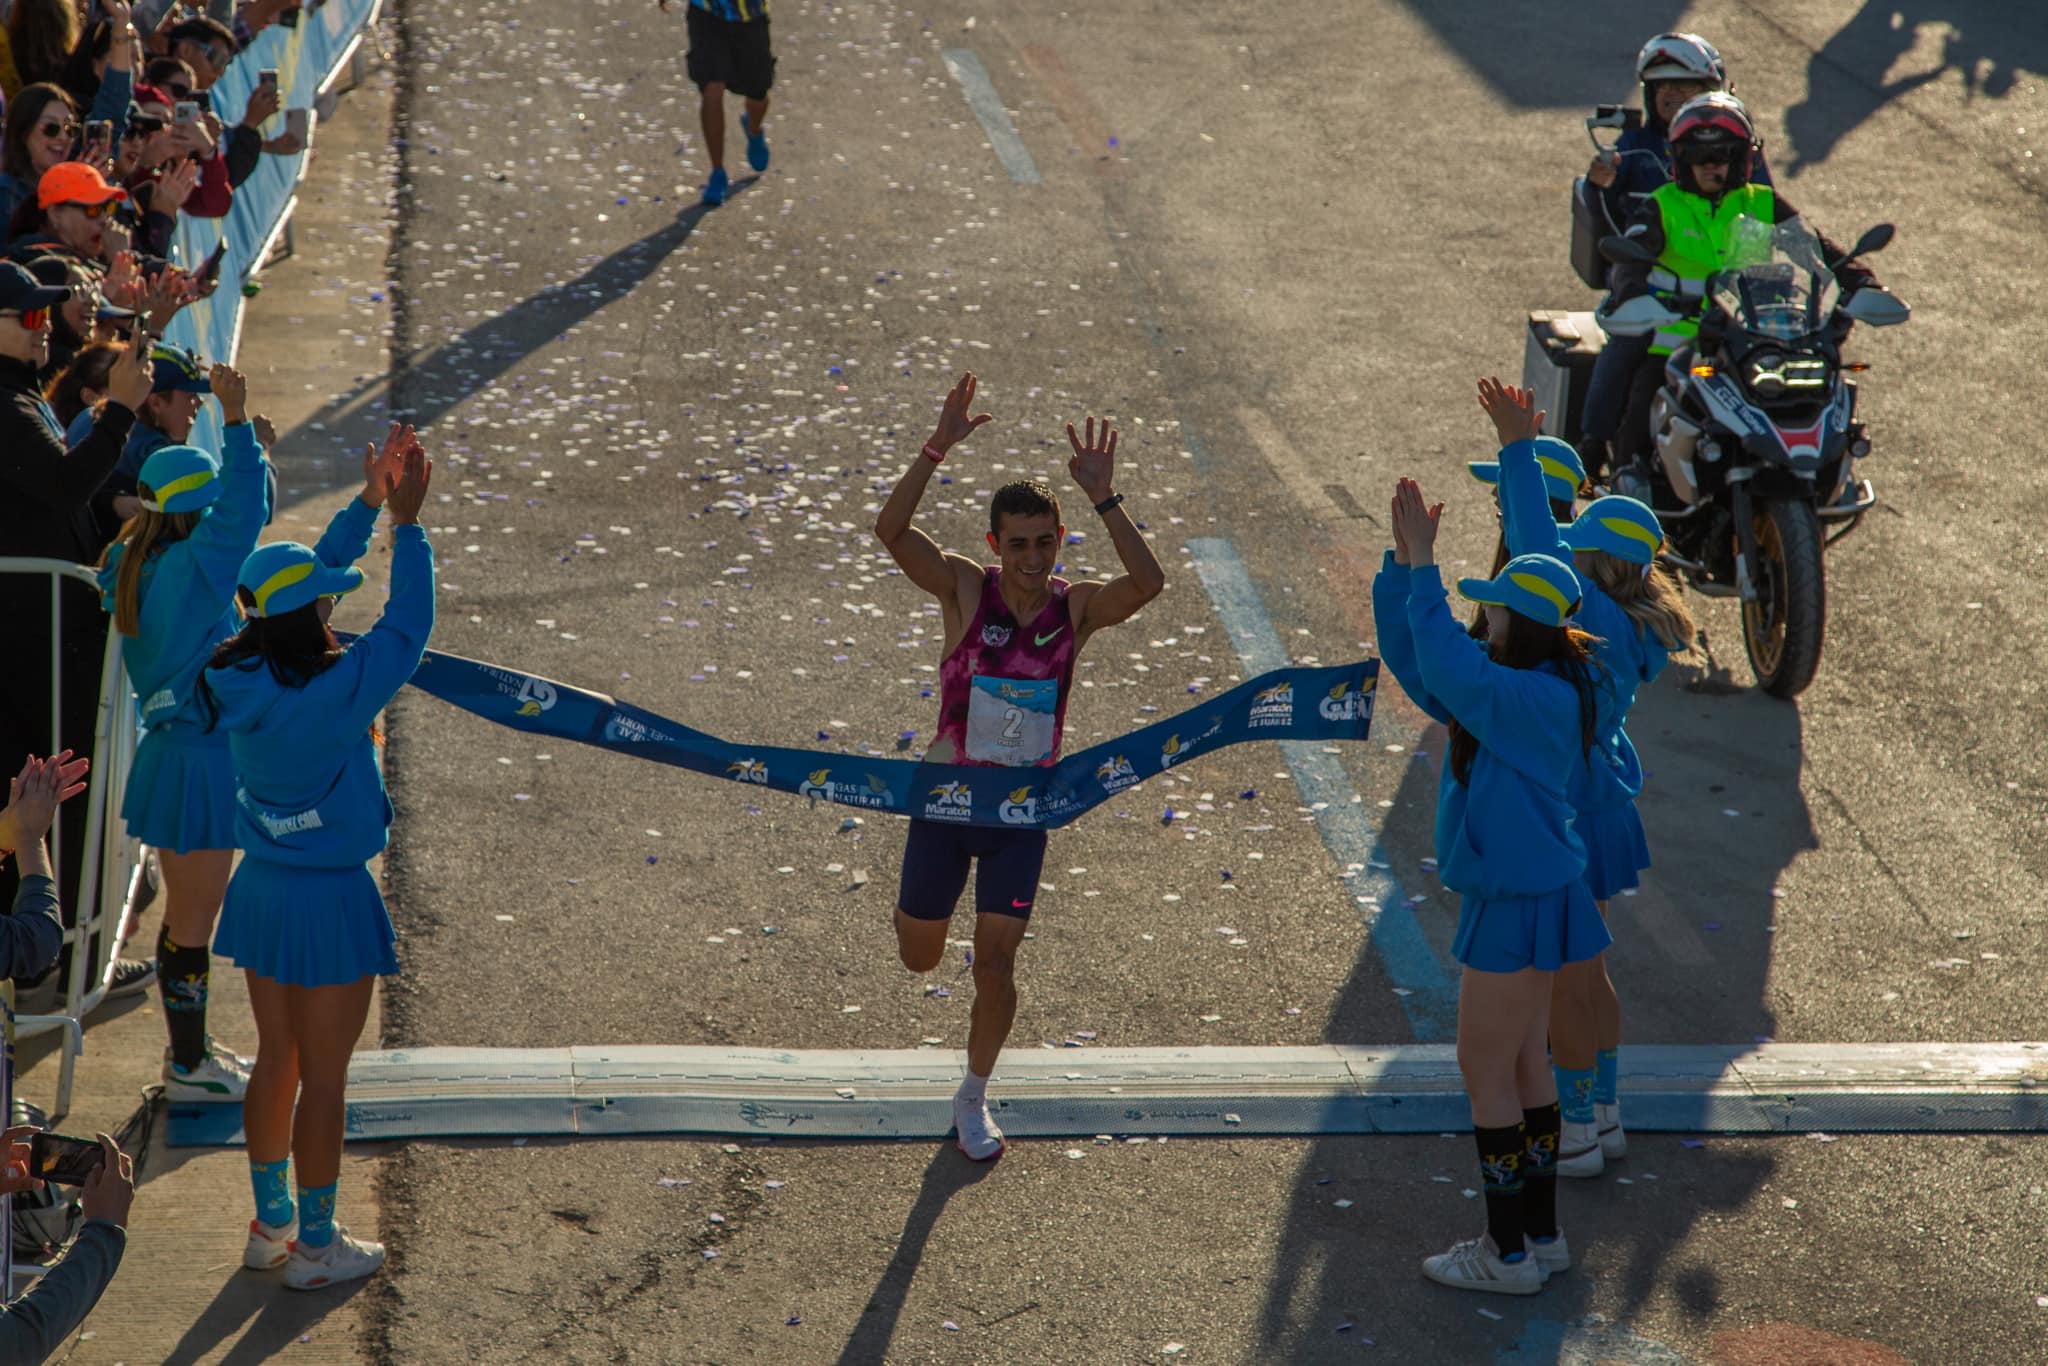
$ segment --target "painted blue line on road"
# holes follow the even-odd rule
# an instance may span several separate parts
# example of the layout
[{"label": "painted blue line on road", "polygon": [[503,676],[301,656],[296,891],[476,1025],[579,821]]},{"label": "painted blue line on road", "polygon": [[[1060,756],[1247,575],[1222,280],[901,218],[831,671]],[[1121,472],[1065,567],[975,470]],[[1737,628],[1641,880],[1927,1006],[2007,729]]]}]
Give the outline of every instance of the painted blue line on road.
[{"label": "painted blue line on road", "polygon": [[1033,159],[1018,134],[983,64],[971,49],[944,49],[942,56],[948,71],[962,87],[970,108],[987,133],[991,147],[1013,181],[1020,184],[1039,184],[1042,179]]},{"label": "painted blue line on road", "polygon": [[[1455,1035],[1456,985],[1424,933],[1376,831],[1339,760],[1311,742],[1281,742],[1280,749],[1331,856],[1347,873],[1360,864],[1348,881],[1368,930],[1368,940],[1393,982],[1417,1042],[1429,1042]],[[1288,664],[1288,656],[1239,555],[1228,539],[1198,538],[1188,542],[1198,574],[1248,671],[1255,674]]]}]

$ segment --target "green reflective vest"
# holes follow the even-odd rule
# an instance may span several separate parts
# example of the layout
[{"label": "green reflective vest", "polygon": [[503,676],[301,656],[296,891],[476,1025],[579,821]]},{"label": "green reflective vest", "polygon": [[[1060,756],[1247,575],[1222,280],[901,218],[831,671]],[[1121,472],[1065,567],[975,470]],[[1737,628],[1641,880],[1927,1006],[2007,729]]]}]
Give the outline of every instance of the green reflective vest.
[{"label": "green reflective vest", "polygon": [[1725,193],[1717,205],[1668,181],[1649,196],[1660,211],[1665,245],[1648,282],[1666,304],[1686,316],[1656,331],[1649,353],[1664,356],[1695,339],[1710,277],[1729,265],[1736,242],[1736,219],[1747,217],[1767,227],[1773,224],[1775,200],[1770,186],[1746,185]]}]

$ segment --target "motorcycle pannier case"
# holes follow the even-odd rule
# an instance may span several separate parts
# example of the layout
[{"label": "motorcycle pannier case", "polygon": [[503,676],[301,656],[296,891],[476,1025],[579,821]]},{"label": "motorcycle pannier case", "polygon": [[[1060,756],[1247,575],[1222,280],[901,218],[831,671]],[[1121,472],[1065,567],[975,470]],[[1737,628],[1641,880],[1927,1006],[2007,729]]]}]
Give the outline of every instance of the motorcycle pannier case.
[{"label": "motorcycle pannier case", "polygon": [[1592,312],[1534,311],[1529,316],[1522,385],[1535,391],[1536,408],[1546,412],[1545,432],[1575,444],[1580,434],[1580,418],[1593,367],[1606,339]]},{"label": "motorcycle pannier case", "polygon": [[1606,290],[1608,264],[1599,252],[1600,238],[1616,230],[1609,225],[1605,208],[1598,202],[1597,192],[1583,176],[1574,180],[1571,193],[1572,223],[1570,250],[1571,265],[1582,282],[1591,288]]}]

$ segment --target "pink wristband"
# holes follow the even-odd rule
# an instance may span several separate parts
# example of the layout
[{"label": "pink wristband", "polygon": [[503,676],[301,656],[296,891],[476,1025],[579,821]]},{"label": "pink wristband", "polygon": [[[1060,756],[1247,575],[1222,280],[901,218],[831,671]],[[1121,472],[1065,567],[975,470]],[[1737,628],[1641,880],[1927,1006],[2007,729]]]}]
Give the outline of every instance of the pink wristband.
[{"label": "pink wristband", "polygon": [[923,448],[923,455],[935,464],[943,463],[947,454],[930,443],[926,443]]}]

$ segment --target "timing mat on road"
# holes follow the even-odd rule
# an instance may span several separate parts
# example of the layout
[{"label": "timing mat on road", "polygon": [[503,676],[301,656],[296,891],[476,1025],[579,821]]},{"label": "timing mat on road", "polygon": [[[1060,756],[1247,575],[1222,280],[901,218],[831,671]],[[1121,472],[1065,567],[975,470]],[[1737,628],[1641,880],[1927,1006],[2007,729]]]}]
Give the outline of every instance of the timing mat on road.
[{"label": "timing mat on road", "polygon": [[[573,1047],[556,1050],[437,1048],[357,1054],[351,1066],[347,1130],[350,1139],[698,1134],[817,1139],[936,1139],[948,1133],[962,1054],[939,1049],[861,1052],[689,1047]],[[1323,1046],[1278,1048],[1069,1048],[1004,1054],[992,1096],[1000,1125],[1012,1137],[1405,1134],[1463,1130],[1470,1116],[1451,1046]],[[2048,1131],[2048,1042],[1625,1047],[1620,1084],[1631,1130],[1691,1133]],[[168,1110],[172,1146],[240,1145],[239,1106],[177,1103]]]}]

